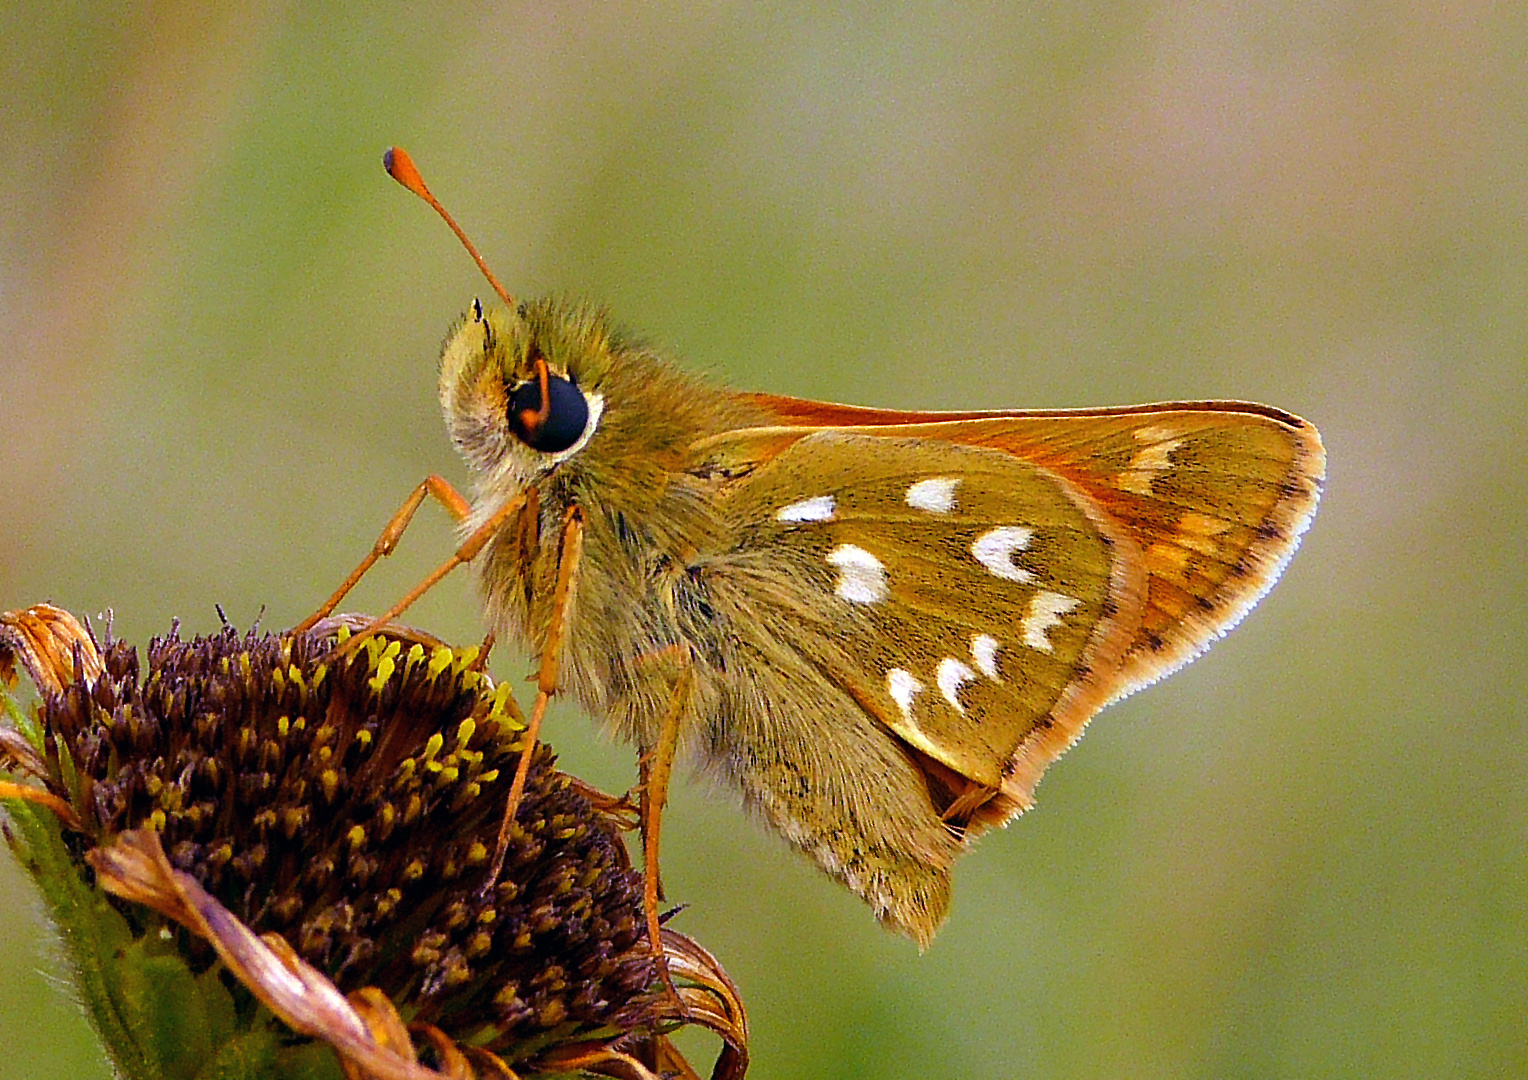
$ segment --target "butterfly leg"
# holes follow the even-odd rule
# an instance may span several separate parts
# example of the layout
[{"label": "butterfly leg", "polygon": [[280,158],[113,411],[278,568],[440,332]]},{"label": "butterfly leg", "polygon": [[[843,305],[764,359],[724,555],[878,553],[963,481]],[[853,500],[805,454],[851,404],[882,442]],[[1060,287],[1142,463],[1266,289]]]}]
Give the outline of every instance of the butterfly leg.
[{"label": "butterfly leg", "polygon": [[330,615],[343,599],[379,559],[392,553],[419,507],[427,496],[432,496],[447,510],[458,524],[470,514],[470,504],[442,477],[432,474],[416,487],[386,525],[369,553],[323,604],[296,628],[297,633],[305,632],[322,619]]},{"label": "butterfly leg", "polygon": [[[394,620],[457,567],[469,563],[498,532],[509,519],[520,512],[527,502],[523,495],[510,500],[501,507],[481,526],[475,530],[457,550],[419,584],[384,613],[359,632],[334,649],[326,659],[333,659],[354,651],[361,643]],[[363,560],[361,572],[371,564]],[[322,607],[317,617],[327,614]]]},{"label": "butterfly leg", "polygon": [[669,784],[676,755],[682,718],[688,705],[694,677],[694,664],[689,648],[684,646],[681,657],[682,667],[661,727],[657,744],[640,758],[641,784],[641,821],[644,863],[644,907],[650,944],[655,956],[663,954],[658,904],[663,899],[659,866],[659,843],[662,814],[666,804]]},{"label": "butterfly leg", "polygon": [[485,633],[484,639],[479,647],[479,654],[469,667],[470,670],[481,673],[486,672],[490,655],[497,640],[497,635],[492,629]]},{"label": "butterfly leg", "polygon": [[584,797],[594,811],[602,816],[620,831],[628,832],[640,827],[641,813],[639,806],[633,802],[630,792],[618,796],[609,794],[578,778],[569,776],[568,781],[571,789]]},{"label": "butterfly leg", "polygon": [[540,727],[551,696],[555,693],[563,643],[566,636],[574,587],[583,544],[583,521],[581,509],[576,505],[569,508],[564,518],[559,545],[557,580],[553,597],[552,614],[537,676],[538,690],[526,731],[526,745],[521,755],[506,803],[505,813],[500,827],[495,853],[484,888],[489,890],[497,883],[507,856],[509,833],[523,795],[531,760],[538,741]]}]

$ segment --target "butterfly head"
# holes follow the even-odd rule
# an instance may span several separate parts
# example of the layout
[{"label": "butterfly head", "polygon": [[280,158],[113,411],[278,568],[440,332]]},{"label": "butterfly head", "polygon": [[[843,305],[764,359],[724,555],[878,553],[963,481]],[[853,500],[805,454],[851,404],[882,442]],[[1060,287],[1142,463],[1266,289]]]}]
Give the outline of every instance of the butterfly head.
[{"label": "butterfly head", "polygon": [[442,349],[439,390],[450,438],[472,467],[497,489],[522,489],[581,452],[598,428],[605,401],[600,389],[612,355],[608,332],[594,313],[569,312],[550,301],[521,303],[511,310],[486,310],[477,301],[450,332]]}]

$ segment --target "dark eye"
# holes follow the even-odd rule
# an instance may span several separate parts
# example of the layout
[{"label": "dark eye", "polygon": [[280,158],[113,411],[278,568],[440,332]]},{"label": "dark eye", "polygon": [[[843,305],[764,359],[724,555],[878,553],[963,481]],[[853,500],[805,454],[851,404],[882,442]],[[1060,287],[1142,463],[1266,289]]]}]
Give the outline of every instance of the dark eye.
[{"label": "dark eye", "polygon": [[516,388],[511,395],[508,411],[508,418],[511,429],[520,440],[533,449],[545,453],[557,453],[574,445],[582,435],[587,424],[589,413],[587,402],[575,383],[550,372],[544,361],[538,361],[534,377]]}]

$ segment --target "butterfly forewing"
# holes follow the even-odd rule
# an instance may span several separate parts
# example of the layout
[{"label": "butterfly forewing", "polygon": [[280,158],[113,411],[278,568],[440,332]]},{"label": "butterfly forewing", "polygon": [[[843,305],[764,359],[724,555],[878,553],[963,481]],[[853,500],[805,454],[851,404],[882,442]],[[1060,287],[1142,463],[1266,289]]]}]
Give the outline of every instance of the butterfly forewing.
[{"label": "butterfly forewing", "polygon": [[1276,580],[1314,512],[1324,471],[1324,453],[1314,428],[1296,417],[1260,406],[1231,403],[1189,403],[1110,412],[1021,417],[967,424],[978,444],[1007,448],[1072,480],[1123,528],[1137,548],[1146,579],[1145,603],[1112,697],[1119,697],[1175,669],[1236,623]]}]

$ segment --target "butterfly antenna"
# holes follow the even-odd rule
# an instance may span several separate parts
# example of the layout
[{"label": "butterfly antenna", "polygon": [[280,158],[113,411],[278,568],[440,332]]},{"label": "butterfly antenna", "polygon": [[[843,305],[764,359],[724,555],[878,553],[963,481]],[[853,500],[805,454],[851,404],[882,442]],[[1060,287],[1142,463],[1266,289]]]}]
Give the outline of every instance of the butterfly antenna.
[{"label": "butterfly antenna", "polygon": [[387,171],[395,180],[429,204],[441,217],[456,235],[498,296],[511,308],[515,306],[515,301],[494,275],[476,247],[449,213],[429,190],[408,153],[400,147],[391,147],[384,153],[383,162]]}]

